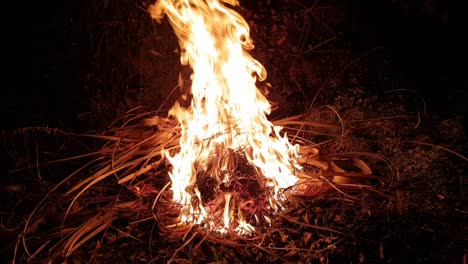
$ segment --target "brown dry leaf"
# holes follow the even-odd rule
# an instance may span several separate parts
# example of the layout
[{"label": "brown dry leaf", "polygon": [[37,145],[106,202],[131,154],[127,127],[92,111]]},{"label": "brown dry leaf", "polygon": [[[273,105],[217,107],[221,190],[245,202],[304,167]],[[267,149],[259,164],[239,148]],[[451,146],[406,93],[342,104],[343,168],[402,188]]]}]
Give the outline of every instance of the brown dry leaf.
[{"label": "brown dry leaf", "polygon": [[276,44],[277,46],[281,46],[286,40],[286,36],[284,34],[277,42]]},{"label": "brown dry leaf", "polygon": [[108,232],[106,232],[105,231],[104,236],[106,239],[108,244],[113,244],[117,239],[117,238],[116,234]]},{"label": "brown dry leaf", "polygon": [[309,241],[312,236],[312,233],[308,232],[305,232],[303,236],[305,246],[306,245],[307,245]]},{"label": "brown dry leaf", "polygon": [[25,234],[36,233],[39,229],[39,225],[46,223],[44,219],[44,216],[38,218],[33,224],[29,225],[25,233]]},{"label": "brown dry leaf", "polygon": [[326,237],[322,240],[326,243],[331,244],[336,238],[337,237],[330,236],[328,237]]},{"label": "brown dry leaf", "polygon": [[296,255],[297,253],[297,251],[296,250],[293,250],[289,251],[290,252],[284,255],[287,257],[291,257]]},{"label": "brown dry leaf", "polygon": [[342,221],[342,217],[338,214],[336,215],[335,216],[334,221],[337,222],[341,222]]},{"label": "brown dry leaf", "polygon": [[284,255],[287,257],[291,257],[297,254],[298,252],[295,250],[294,249],[296,249],[295,241],[293,240],[291,241],[290,241],[286,247],[287,248],[293,249],[292,250],[291,250],[286,254]]},{"label": "brown dry leaf", "polygon": [[305,209],[303,208],[301,208],[297,210],[296,213],[298,215],[302,215],[304,213]]},{"label": "brown dry leaf", "polygon": [[276,32],[278,29],[278,27],[275,23],[272,27],[271,33],[272,32]]},{"label": "brown dry leaf", "polygon": [[310,224],[309,221],[309,214],[306,210],[304,217],[304,221],[306,224]]}]

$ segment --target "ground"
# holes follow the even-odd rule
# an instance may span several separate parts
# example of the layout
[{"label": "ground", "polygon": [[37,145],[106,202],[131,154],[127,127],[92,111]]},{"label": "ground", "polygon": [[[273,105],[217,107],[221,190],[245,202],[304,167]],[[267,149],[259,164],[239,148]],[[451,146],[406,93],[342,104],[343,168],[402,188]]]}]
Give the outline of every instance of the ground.
[{"label": "ground", "polygon": [[[467,263],[467,222],[466,84],[457,61],[463,61],[454,51],[448,37],[448,3],[444,1],[386,1],[314,1],[282,0],[242,1],[238,10],[250,25],[255,47],[251,54],[267,68],[268,79],[258,84],[261,89],[268,89],[268,97],[275,109],[269,118],[277,122],[298,114],[305,127],[298,135],[318,148],[322,162],[335,162],[352,173],[354,164],[339,164],[337,159],[362,160],[372,169],[372,178],[352,179],[354,185],[315,191],[309,189],[304,195],[293,195],[282,212],[275,217],[272,225],[260,227],[252,237],[218,236],[198,230],[172,230],[165,227],[173,209],[160,205],[152,208],[153,201],[163,190],[168,180],[166,163],[155,156],[147,161],[159,164],[139,178],[124,184],[117,183],[126,175],[123,170],[91,187],[70,207],[72,200],[87,182],[102,176],[98,171],[108,165],[116,168],[127,161],[114,161],[109,148],[118,145],[124,154],[135,143],[154,136],[175,124],[162,121],[167,111],[185,90],[175,89],[180,71],[187,84],[190,70],[179,65],[178,43],[167,20],[158,25],[147,13],[149,2],[118,1],[89,1],[16,3],[7,10],[21,10],[15,19],[4,22],[7,48],[5,54],[7,65],[4,95],[0,100],[0,115],[2,119],[0,234],[2,261],[18,263],[29,262],[63,261],[63,247],[71,252],[66,261],[74,263],[167,263],[355,263]],[[160,146],[158,142],[144,145],[130,158],[147,157],[148,149]],[[140,119],[160,116],[157,129],[142,124]],[[292,134],[299,127],[289,122],[285,128]],[[100,161],[76,173],[72,173],[93,160]],[[119,146],[114,137],[125,139]]]}]

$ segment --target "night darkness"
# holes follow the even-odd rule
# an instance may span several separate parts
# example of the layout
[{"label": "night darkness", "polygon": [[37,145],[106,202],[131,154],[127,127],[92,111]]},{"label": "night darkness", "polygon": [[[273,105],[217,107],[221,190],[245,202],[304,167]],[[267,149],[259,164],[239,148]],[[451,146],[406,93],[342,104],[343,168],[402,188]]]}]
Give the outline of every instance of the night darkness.
[{"label": "night darkness", "polygon": [[45,1],[47,2],[19,3],[9,9],[18,15],[12,20],[4,21],[3,25],[5,34],[9,38],[4,42],[8,47],[5,52],[7,69],[5,76],[8,81],[4,91],[8,91],[7,95],[2,97],[2,120],[7,120],[1,124],[7,128],[29,126],[76,127],[76,114],[89,110],[89,94],[83,88],[83,76],[85,72],[90,70],[90,53],[92,48],[83,29],[78,27],[78,23],[83,19],[80,14],[87,7],[77,1],[69,1],[66,5],[61,1]]},{"label": "night darkness", "polygon": [[[99,17],[89,17],[90,1],[45,1],[47,2],[19,3],[9,9],[16,14],[15,18],[4,20],[3,27],[5,48],[4,53],[5,76],[7,80],[2,98],[2,126],[9,128],[38,125],[56,127],[79,127],[76,114],[89,111],[90,98],[93,94],[92,87],[85,87],[86,74],[93,70],[91,60],[97,44],[90,36],[94,22],[99,23]],[[448,34],[448,9],[446,1],[418,1],[411,3],[404,1],[337,1],[348,14],[348,25],[341,29],[345,39],[350,41],[356,53],[375,48],[383,48],[384,52],[381,56],[386,86],[398,84],[400,88],[414,90],[423,95],[431,109],[437,112],[464,114],[466,111],[464,103],[466,98],[466,81],[462,81],[459,68],[460,54],[456,55]],[[272,1],[272,5],[280,6],[282,1]]]},{"label": "night darkness", "polygon": [[[407,105],[400,109],[421,110],[421,97],[427,110],[420,117],[421,132],[408,132],[405,121],[383,136],[365,135],[366,131],[373,131],[372,126],[362,128],[362,132],[351,130],[354,136],[369,139],[370,150],[385,156],[387,149],[380,150],[378,140],[391,138],[429,142],[466,155],[466,120],[467,84],[462,65],[465,57],[449,37],[448,0],[405,1],[345,0],[316,1],[308,0],[271,0],[241,1],[242,10],[257,27],[251,31],[256,47],[253,53],[266,68],[269,74],[268,81],[279,88],[271,93],[273,98],[280,102],[279,113],[272,113],[273,118],[302,113],[317,91],[321,92],[316,102],[328,106],[338,102],[338,97],[359,94],[361,103],[371,97],[370,119],[380,115],[377,111],[387,111],[381,115],[399,115],[387,109],[388,98],[396,98]],[[14,151],[10,149],[27,149],[28,136],[11,140],[10,133],[16,135],[23,128],[46,127],[81,133],[100,133],[119,115],[137,105],[144,105],[146,111],[158,108],[175,84],[180,70],[176,39],[166,22],[157,25],[144,10],[151,1],[107,0],[50,1],[9,1],[3,12],[12,14],[14,18],[4,15],[2,19],[3,65],[3,87],[0,98],[1,142],[1,199],[9,199],[1,208],[3,224],[8,217],[9,230],[0,226],[1,248],[0,255],[10,256],[19,230],[34,202],[12,209],[19,195],[8,193],[8,186],[24,186],[24,196],[34,201],[54,183],[59,182],[61,177],[53,176],[40,184],[41,188],[28,192],[28,188],[34,189],[34,173],[15,174],[10,172],[25,164],[22,150]],[[452,263],[462,259],[467,260],[466,237],[467,231],[463,224],[466,219],[466,164],[446,153],[432,155],[427,145],[410,147],[397,144],[390,147],[405,153],[404,157],[425,157],[411,168],[430,178],[425,183],[406,181],[385,193],[397,193],[399,187],[408,190],[425,189],[415,196],[407,215],[374,214],[359,232],[349,236],[350,242],[329,256],[332,263],[384,263]],[[291,54],[298,51],[301,27],[303,10],[318,5],[332,14],[313,21],[323,26],[310,25],[309,41],[314,45],[331,37],[335,40],[321,48],[325,51],[347,50],[339,56],[311,53],[300,59]],[[327,60],[350,72],[339,74],[340,81],[329,92],[318,89],[321,83],[331,76],[335,65],[327,65]],[[433,201],[423,196],[432,191],[442,205],[439,213],[429,214],[423,205]],[[262,30],[275,24],[289,36],[284,44],[279,44],[272,31]],[[379,242],[389,246],[384,259],[378,252]],[[342,150],[357,151],[351,147],[340,149],[331,143],[329,153]],[[275,15],[286,16],[293,13],[289,20],[275,21]],[[401,91],[402,96],[389,97],[389,91]],[[370,262],[360,262],[360,253],[369,257]],[[302,68],[296,70],[293,61],[301,61]],[[177,90],[170,99],[175,99],[181,94]],[[300,76],[294,84],[290,76]],[[397,163],[402,160],[395,153]],[[154,43],[149,36],[156,36]],[[218,261],[207,257],[206,261]],[[270,263],[282,263],[280,259]]]}]

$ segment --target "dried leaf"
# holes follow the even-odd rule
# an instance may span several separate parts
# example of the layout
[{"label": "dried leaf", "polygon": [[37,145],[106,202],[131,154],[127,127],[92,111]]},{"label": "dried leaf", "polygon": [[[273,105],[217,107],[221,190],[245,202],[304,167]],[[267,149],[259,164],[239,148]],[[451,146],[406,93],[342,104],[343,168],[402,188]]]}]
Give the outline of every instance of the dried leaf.
[{"label": "dried leaf", "polygon": [[336,222],[341,222],[342,220],[341,216],[338,214],[336,214],[334,220]]},{"label": "dried leaf", "polygon": [[277,46],[281,46],[286,40],[286,36],[284,35],[283,37],[278,40],[276,44]]},{"label": "dried leaf", "polygon": [[309,241],[312,236],[312,233],[308,232],[305,232],[303,238],[304,240],[304,244],[307,245]]}]

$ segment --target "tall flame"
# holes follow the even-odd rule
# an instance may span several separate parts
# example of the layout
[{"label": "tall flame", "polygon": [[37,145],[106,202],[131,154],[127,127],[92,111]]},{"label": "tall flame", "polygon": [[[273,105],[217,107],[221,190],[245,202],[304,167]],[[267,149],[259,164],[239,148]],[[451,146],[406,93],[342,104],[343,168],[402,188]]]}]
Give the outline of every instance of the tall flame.
[{"label": "tall flame", "polygon": [[[190,107],[185,108],[176,103],[168,114],[174,116],[181,125],[180,151],[173,156],[166,153],[173,168],[169,175],[172,182],[173,200],[182,205],[181,222],[203,224],[212,229],[223,232],[234,230],[242,234],[250,233],[255,229],[244,216],[244,209],[252,203],[246,195],[242,196],[236,188],[234,182],[239,182],[244,172],[234,171],[244,159],[251,167],[246,174],[255,174],[256,183],[252,188],[269,202],[268,207],[273,211],[277,210],[283,198],[282,191],[296,183],[295,169],[300,168],[296,161],[299,146],[290,144],[286,136],[280,136],[281,127],[273,126],[266,116],[271,110],[269,102],[256,86],[257,78],[263,81],[266,77],[266,71],[260,63],[249,55],[247,51],[254,48],[247,23],[238,13],[224,5],[238,6],[238,0],[158,0],[149,10],[153,18],[160,22],[166,13],[178,38],[181,49],[181,64],[190,65],[193,70],[191,91],[192,99]],[[212,184],[206,186],[207,179],[211,179]],[[223,219],[214,219],[217,214]],[[264,214],[264,219],[269,222],[269,218]],[[259,216],[255,214],[255,219],[259,222]]]}]

